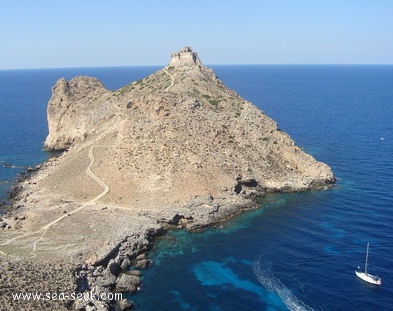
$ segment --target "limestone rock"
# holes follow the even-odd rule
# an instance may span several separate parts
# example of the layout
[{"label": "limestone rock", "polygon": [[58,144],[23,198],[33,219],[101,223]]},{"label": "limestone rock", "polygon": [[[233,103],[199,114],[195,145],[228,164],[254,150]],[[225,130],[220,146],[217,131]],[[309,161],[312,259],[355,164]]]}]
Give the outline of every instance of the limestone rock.
[{"label": "limestone rock", "polygon": [[[59,156],[28,172],[13,189],[11,197],[15,208],[13,213],[2,215],[0,225],[2,236],[0,255],[15,258],[23,256],[37,260],[60,262],[65,258],[72,264],[81,265],[76,274],[66,271],[56,264],[49,268],[31,271],[12,269],[27,275],[40,270],[43,274],[38,279],[50,282],[58,281],[57,273],[69,273],[81,292],[97,286],[98,292],[114,290],[134,292],[140,281],[137,272],[125,273],[131,263],[140,268],[147,267],[151,261],[144,256],[137,256],[152,248],[152,238],[170,228],[176,227],[197,230],[209,225],[216,224],[241,211],[257,206],[259,198],[269,191],[299,191],[328,188],[335,180],[332,171],[326,164],[319,162],[299,148],[287,134],[277,128],[277,124],[259,109],[223,84],[211,69],[204,66],[196,53],[187,47],[171,55],[170,64],[149,76],[114,91],[107,90],[97,79],[89,77],[76,77],[68,81],[61,79],[55,85],[47,109],[49,133],[45,143],[45,149],[65,151]],[[43,283],[36,280],[37,292],[44,292]],[[21,262],[21,267],[28,268],[32,265]],[[41,237],[36,234],[46,228]],[[22,277],[14,274],[13,281]],[[57,288],[57,284],[51,284],[50,289]]]},{"label": "limestone rock", "polygon": [[114,286],[116,282],[116,276],[113,274],[107,268],[102,274],[102,275],[96,278],[96,285],[100,287],[106,288],[110,288]]},{"label": "limestone rock", "polygon": [[116,283],[116,291],[120,292],[131,293],[135,292],[137,289],[137,287],[140,283],[140,279],[138,276],[125,274],[121,274]]},{"label": "limestone rock", "polygon": [[89,77],[79,76],[72,79],[68,82],[63,78],[59,79],[52,89],[52,96],[49,102],[47,110],[47,114],[49,134],[45,142],[45,148],[49,150],[57,150],[66,149],[71,146],[74,142],[83,141],[93,128],[94,123],[98,122],[107,115],[108,111],[102,104],[99,109],[95,102],[104,94],[108,92],[104,87],[102,83],[95,78]]},{"label": "limestone rock", "polygon": [[125,273],[125,274],[132,275],[140,277],[142,274],[139,270],[131,270],[126,272]]},{"label": "limestone rock", "polygon": [[117,302],[117,306],[119,311],[127,311],[132,310],[133,306],[134,308],[134,303],[125,299],[124,299],[122,300],[121,300]]},{"label": "limestone rock", "polygon": [[[96,174],[105,178],[110,190],[103,200],[111,204],[124,204],[147,207],[165,206],[169,208],[190,203],[195,195],[203,196],[212,195],[217,196],[230,195],[221,189],[232,189],[234,182],[245,189],[247,180],[253,180],[248,196],[266,191],[299,191],[322,188],[334,182],[334,176],[330,168],[302,151],[287,134],[277,128],[277,124],[256,107],[225,86],[216,76],[212,70],[204,66],[197,55],[189,46],[172,54],[170,64],[146,78],[136,81],[113,92],[106,90],[100,82],[93,78],[77,77],[68,82],[61,78],[53,88],[53,94],[48,106],[49,134],[45,143],[47,149],[67,149],[86,154],[91,146],[98,146],[93,150],[99,150],[100,161],[95,168]],[[53,185],[58,176],[71,180],[85,176],[86,164],[82,164],[82,159],[69,155],[50,178]],[[51,190],[63,196],[85,197],[86,188],[69,185],[67,181],[61,188]],[[245,182],[239,184],[238,178]]]},{"label": "limestone rock", "polygon": [[142,260],[138,260],[135,264],[135,268],[140,269],[146,269],[151,263],[152,262],[148,259],[140,259]]},{"label": "limestone rock", "polygon": [[121,267],[122,270],[125,270],[129,268],[131,264],[131,262],[127,256],[122,262],[120,267]]}]

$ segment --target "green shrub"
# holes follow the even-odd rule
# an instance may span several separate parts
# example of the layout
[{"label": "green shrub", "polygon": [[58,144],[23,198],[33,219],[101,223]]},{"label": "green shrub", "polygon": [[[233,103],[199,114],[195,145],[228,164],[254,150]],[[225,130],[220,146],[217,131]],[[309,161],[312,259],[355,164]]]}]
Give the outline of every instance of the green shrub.
[{"label": "green shrub", "polygon": [[209,103],[216,107],[217,107],[219,102],[220,101],[211,99],[210,98]]}]

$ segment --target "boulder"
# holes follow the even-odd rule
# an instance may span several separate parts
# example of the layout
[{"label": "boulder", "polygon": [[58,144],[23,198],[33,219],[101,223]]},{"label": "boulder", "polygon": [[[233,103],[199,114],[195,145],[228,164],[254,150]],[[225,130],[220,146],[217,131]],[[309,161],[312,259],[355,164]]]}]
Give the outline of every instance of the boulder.
[{"label": "boulder", "polygon": [[120,266],[120,267],[123,271],[128,269],[130,267],[131,263],[130,259],[127,257],[124,259],[123,260]]},{"label": "boulder", "polygon": [[126,311],[131,310],[134,306],[134,302],[124,299],[119,301],[118,301],[116,305],[116,310],[121,311]]},{"label": "boulder", "polygon": [[139,260],[134,264],[135,268],[140,269],[146,269],[151,263],[152,262],[148,259],[141,259],[143,260]]},{"label": "boulder", "polygon": [[107,269],[102,273],[102,275],[97,277],[95,281],[95,284],[100,287],[112,287],[115,285],[116,281],[116,276],[113,274]]},{"label": "boulder", "polygon": [[119,276],[119,277],[116,282],[116,291],[119,292],[128,293],[132,293],[136,292],[137,288],[137,287],[140,283],[140,279],[138,276],[125,274],[124,273]]},{"label": "boulder", "polygon": [[112,259],[112,260],[109,261],[108,265],[108,269],[113,275],[117,276],[121,273],[122,269],[118,262],[117,262]]},{"label": "boulder", "polygon": [[129,270],[131,271],[126,271],[125,274],[132,275],[140,277],[142,275],[141,271],[137,270]]}]

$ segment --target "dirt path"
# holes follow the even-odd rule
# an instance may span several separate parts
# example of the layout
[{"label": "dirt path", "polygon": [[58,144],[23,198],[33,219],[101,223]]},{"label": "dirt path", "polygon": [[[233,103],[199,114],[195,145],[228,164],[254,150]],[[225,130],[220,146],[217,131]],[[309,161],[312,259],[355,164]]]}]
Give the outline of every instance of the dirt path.
[{"label": "dirt path", "polygon": [[171,84],[164,90],[167,92],[169,92],[170,88],[174,85],[174,78],[173,74],[169,73],[167,69],[165,67],[164,71],[171,79]]},{"label": "dirt path", "polygon": [[[38,244],[45,236],[47,232],[50,227],[73,214],[78,212],[87,206],[95,205],[97,201],[106,195],[110,190],[109,186],[92,171],[92,167],[95,161],[94,154],[94,149],[99,147],[104,148],[109,147],[113,147],[116,145],[98,145],[89,147],[88,156],[90,160],[89,164],[86,169],[85,172],[88,176],[96,182],[103,188],[102,192],[95,197],[91,200],[83,204],[79,207],[70,212],[59,217],[37,230],[33,232],[25,233],[16,237],[14,237],[0,244],[0,246],[4,245],[8,245],[14,241],[41,233],[38,239],[35,240],[32,245],[32,257],[35,257]],[[3,254],[5,252],[0,252]]]}]

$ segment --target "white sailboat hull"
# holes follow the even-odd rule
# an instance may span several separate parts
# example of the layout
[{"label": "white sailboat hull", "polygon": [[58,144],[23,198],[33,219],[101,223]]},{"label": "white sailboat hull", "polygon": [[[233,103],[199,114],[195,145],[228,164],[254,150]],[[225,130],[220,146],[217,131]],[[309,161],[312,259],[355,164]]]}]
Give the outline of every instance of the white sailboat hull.
[{"label": "white sailboat hull", "polygon": [[355,271],[355,273],[359,278],[368,283],[376,285],[381,285],[381,278],[380,278],[377,276],[371,275],[371,274],[359,271]]}]

